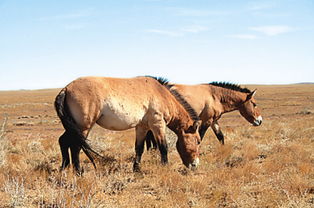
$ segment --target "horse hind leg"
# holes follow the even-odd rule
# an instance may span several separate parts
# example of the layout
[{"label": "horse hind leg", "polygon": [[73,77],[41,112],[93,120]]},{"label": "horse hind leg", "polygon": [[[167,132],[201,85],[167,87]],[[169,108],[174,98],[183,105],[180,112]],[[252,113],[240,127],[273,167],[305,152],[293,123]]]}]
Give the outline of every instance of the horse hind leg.
[{"label": "horse hind leg", "polygon": [[74,169],[77,174],[78,175],[82,175],[83,171],[84,170],[80,167],[80,163],[79,154],[81,149],[81,145],[79,143],[75,142],[71,144],[70,148],[71,152],[71,156],[72,164]]},{"label": "horse hind leg", "polygon": [[82,174],[82,169],[80,168],[79,153],[81,149],[81,145],[78,143],[76,137],[78,136],[74,133],[72,133],[68,131],[65,131],[63,135],[59,138],[59,143],[61,151],[62,157],[62,163],[60,169],[61,171],[68,167],[70,163],[69,148],[71,151],[71,157],[72,163],[76,172],[80,175]]},{"label": "horse hind leg", "polygon": [[[80,139],[84,139],[86,138],[88,133],[84,132],[80,133],[73,132],[71,136],[72,141],[70,146],[71,154],[71,159],[74,170],[75,171],[77,175],[81,176],[83,173],[83,168],[80,167],[80,160],[79,155],[82,148],[82,144],[80,140]],[[94,166],[95,165],[93,161],[92,160]],[[89,157],[89,154],[86,155]]]},{"label": "horse hind leg", "polygon": [[217,138],[222,145],[224,145],[224,136],[218,123],[216,121],[215,124],[214,122],[212,126],[211,126]]},{"label": "horse hind leg", "polygon": [[206,132],[209,127],[209,125],[201,125],[200,129],[199,127],[199,132],[201,140],[203,140],[204,137]]},{"label": "horse hind leg", "polygon": [[59,139],[59,143],[61,151],[62,157],[62,163],[60,169],[61,171],[68,167],[70,162],[69,154],[68,150],[70,146],[70,140],[71,140],[69,132],[65,131],[60,137]]}]

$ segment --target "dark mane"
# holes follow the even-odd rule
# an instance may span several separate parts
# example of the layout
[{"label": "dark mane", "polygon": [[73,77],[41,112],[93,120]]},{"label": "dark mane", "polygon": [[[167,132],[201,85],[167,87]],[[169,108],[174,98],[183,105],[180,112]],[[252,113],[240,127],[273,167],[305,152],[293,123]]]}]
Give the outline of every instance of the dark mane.
[{"label": "dark mane", "polygon": [[168,86],[172,87],[174,85],[169,84],[169,80],[167,78],[161,77],[156,77],[148,75],[144,76],[147,77],[152,78],[156,80],[162,85],[166,86],[168,89]]},{"label": "dark mane", "polygon": [[193,120],[195,121],[200,120],[200,119],[196,112],[192,107],[184,98],[177,90],[173,89],[172,90],[173,84],[170,84],[168,79],[161,77],[146,76],[154,79],[158,81],[161,85],[165,86],[176,99],[184,108],[188,113]]},{"label": "dark mane", "polygon": [[244,88],[239,85],[226,82],[212,82],[208,84],[211,85],[220,87],[233,90],[245,93],[251,93],[251,90],[247,89],[249,88]]},{"label": "dark mane", "polygon": [[174,96],[185,109],[193,120],[195,121],[200,120],[200,119],[196,112],[192,107],[184,98],[178,91],[174,89],[170,89],[168,88],[172,95],[174,95]]}]

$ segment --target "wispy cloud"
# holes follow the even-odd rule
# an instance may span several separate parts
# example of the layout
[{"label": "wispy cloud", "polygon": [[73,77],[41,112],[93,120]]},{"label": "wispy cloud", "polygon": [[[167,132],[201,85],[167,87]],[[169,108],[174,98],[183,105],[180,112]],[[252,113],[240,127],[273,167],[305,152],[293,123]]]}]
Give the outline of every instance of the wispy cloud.
[{"label": "wispy cloud", "polygon": [[289,26],[281,25],[275,25],[271,26],[266,26],[252,27],[248,29],[255,31],[260,32],[268,36],[275,36],[281,34],[287,33],[293,31],[293,28]]},{"label": "wispy cloud", "polygon": [[267,0],[269,1],[262,1],[250,2],[246,8],[249,13],[255,16],[262,17],[271,18],[288,17],[291,15],[286,11],[277,9],[280,8],[282,6],[279,1],[271,1]]},{"label": "wispy cloud", "polygon": [[199,17],[214,16],[229,15],[230,13],[229,11],[217,10],[212,10],[198,9],[180,8],[166,8],[175,15],[180,16],[186,16]]},{"label": "wispy cloud", "polygon": [[67,30],[79,30],[83,29],[88,25],[84,23],[76,23],[74,24],[70,24],[64,25],[64,28]]},{"label": "wispy cloud", "polygon": [[209,28],[204,26],[198,25],[189,25],[191,26],[186,26],[176,30],[170,30],[154,29],[150,29],[146,30],[146,32],[151,33],[153,33],[168,36],[174,37],[178,37],[183,36],[190,33],[194,33],[195,34],[203,32],[209,30]]},{"label": "wispy cloud", "polygon": [[259,38],[255,35],[249,34],[233,34],[235,35],[230,35],[226,37],[232,38],[241,39],[253,40]]},{"label": "wispy cloud", "polygon": [[[290,32],[294,30],[295,29],[289,26],[279,25],[274,25],[272,26],[267,26],[251,27],[247,29],[249,30],[259,32],[267,36],[274,36]],[[260,36],[253,34],[234,34],[232,35],[228,35],[227,37],[231,38],[244,39],[253,40],[258,39],[262,36],[258,37]]]},{"label": "wispy cloud", "polygon": [[209,30],[208,27],[203,26],[199,25],[190,25],[192,26],[187,26],[181,29],[183,32],[196,33],[198,33]]},{"label": "wispy cloud", "polygon": [[[157,2],[164,1],[166,0],[144,0],[144,2]],[[169,1],[170,0],[168,0],[168,1]]]},{"label": "wispy cloud", "polygon": [[165,30],[155,29],[148,29],[150,30],[146,30],[146,32],[158,34],[163,35],[174,37],[184,36],[183,35],[183,33],[172,31]]},{"label": "wispy cloud", "polygon": [[273,1],[263,2],[264,1],[259,1],[257,2],[249,2],[248,7],[249,10],[254,11],[258,11],[262,10],[271,9],[277,7],[277,3]]},{"label": "wispy cloud", "polygon": [[73,20],[86,17],[92,16],[93,12],[93,9],[85,9],[87,10],[83,10],[69,13],[65,14],[59,14],[51,16],[42,17],[38,20],[45,21],[62,20]]}]

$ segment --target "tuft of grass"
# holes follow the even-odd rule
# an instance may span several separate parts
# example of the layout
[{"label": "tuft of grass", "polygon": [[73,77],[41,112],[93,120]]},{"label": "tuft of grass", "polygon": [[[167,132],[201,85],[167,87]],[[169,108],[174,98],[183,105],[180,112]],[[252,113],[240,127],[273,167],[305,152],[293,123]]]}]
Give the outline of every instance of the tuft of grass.
[{"label": "tuft of grass", "polygon": [[22,178],[10,178],[8,179],[7,179],[4,185],[4,190],[10,197],[10,206],[13,207],[17,207],[21,206],[22,207],[26,205],[26,196],[24,184],[24,179]]}]

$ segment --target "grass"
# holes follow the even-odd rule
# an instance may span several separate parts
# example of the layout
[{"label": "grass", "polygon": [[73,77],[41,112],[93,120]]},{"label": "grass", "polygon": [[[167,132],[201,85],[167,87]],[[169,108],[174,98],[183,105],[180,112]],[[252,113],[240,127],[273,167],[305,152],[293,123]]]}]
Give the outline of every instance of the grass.
[{"label": "grass", "polygon": [[[81,153],[81,162],[85,171],[83,177],[77,177],[70,168],[60,174],[59,169],[61,161],[58,139],[63,130],[53,108],[53,100],[58,90],[0,92],[1,125],[0,132],[0,207],[55,207],[174,207],[305,207],[314,207],[314,85],[289,85],[287,86],[258,86],[257,102],[262,110],[264,122],[260,127],[252,127],[236,112],[224,115],[220,122],[226,138],[224,146],[220,145],[212,132],[208,130],[201,145],[201,165],[195,172],[185,169],[174,146],[175,136],[168,132],[169,146],[169,165],[165,166],[160,165],[159,151],[145,152],[142,159],[142,174],[132,173],[132,162],[134,155],[134,130],[114,132],[95,127],[89,137],[90,142],[101,154],[106,156],[106,160],[96,162],[99,168],[95,171],[85,155]],[[248,86],[253,89],[257,86]]]}]

